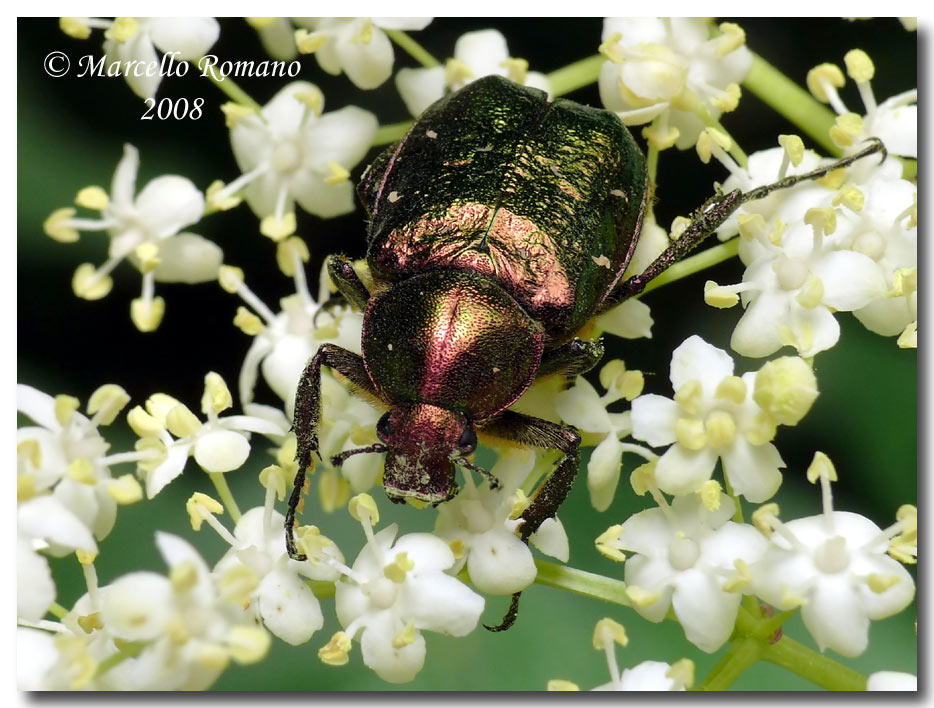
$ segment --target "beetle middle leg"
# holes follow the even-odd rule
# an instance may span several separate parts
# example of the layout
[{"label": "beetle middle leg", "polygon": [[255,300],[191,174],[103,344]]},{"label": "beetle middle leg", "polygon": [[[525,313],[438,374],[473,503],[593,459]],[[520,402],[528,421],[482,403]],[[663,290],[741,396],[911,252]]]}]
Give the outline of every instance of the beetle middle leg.
[{"label": "beetle middle leg", "polygon": [[367,373],[361,356],[333,344],[323,344],[302,373],[296,395],[293,425],[297,440],[296,460],[298,467],[285,519],[286,545],[290,557],[296,560],[306,560],[305,555],[298,553],[294,540],[294,529],[295,517],[306,475],[313,454],[319,454],[317,432],[320,416],[321,400],[321,366],[327,366],[346,377],[352,385],[376,397],[377,393]]},{"label": "beetle middle leg", "polygon": [[738,190],[716,195],[694,212],[691,222],[679,238],[641,273],[620,283],[608,297],[599,310],[604,311],[624,300],[642,292],[651,281],[694,249],[720,226],[743,204],[763,198],[775,191],[790,188],[800,183],[818,179],[837,169],[844,168],[861,159],[880,152],[885,160],[886,151],[882,142],[876,138],[870,138],[871,145],[857,153],[804,174],[788,176],[773,183],[744,192]]},{"label": "beetle middle leg", "polygon": [[[531,535],[548,519],[554,516],[569,494],[578,470],[581,436],[575,428],[508,410],[480,429],[485,434],[523,445],[549,449],[557,449],[565,454],[557,466],[532,495],[529,506],[519,517],[525,521],[520,528],[520,537],[526,544]],[[520,592],[513,595],[509,609],[499,625],[485,627],[491,631],[503,631],[511,627],[517,617]]]},{"label": "beetle middle leg", "polygon": [[587,372],[599,363],[604,354],[603,340],[589,341],[576,338],[563,345],[544,354],[541,361],[536,377],[546,376],[557,373],[561,373],[568,378]]}]

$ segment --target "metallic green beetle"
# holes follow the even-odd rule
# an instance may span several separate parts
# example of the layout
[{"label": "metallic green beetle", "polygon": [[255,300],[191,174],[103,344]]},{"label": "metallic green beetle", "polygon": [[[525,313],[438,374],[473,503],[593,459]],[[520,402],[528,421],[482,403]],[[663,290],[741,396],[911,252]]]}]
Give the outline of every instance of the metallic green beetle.
[{"label": "metallic green beetle", "polygon": [[[580,436],[575,428],[507,410],[538,377],[559,373],[571,377],[591,369],[603,357],[603,344],[574,337],[596,314],[641,291],[649,281],[699,243],[743,203],[818,175],[882,148],[877,145],[848,160],[744,194],[738,191],[715,196],[699,209],[684,234],[639,276],[621,280],[638,241],[648,193],[645,160],[634,140],[615,114],[562,99],[549,102],[545,93],[490,75],[438,101],[420,116],[402,140],[379,155],[364,174],[358,190],[369,216],[367,262],[375,283],[372,294],[342,255],[329,259],[329,274],[344,298],[364,312],[362,356],[325,343],[307,365],[298,388],[295,409],[298,471],[286,521],[287,547],[292,558],[301,559],[292,537],[295,511],[312,454],[318,452],[317,427],[320,414],[320,368],[327,365],[387,409],[376,427],[380,443],[335,456],[335,465],[358,453],[387,453],[382,482],[390,499],[399,502],[411,499],[437,504],[456,496],[455,465],[485,474],[493,487],[499,482],[467,460],[477,445],[477,432],[517,444],[558,450],[563,454],[522,515],[521,537],[524,541],[555,513],[568,494],[578,469]],[[510,625],[515,615],[518,596],[500,629]]]}]

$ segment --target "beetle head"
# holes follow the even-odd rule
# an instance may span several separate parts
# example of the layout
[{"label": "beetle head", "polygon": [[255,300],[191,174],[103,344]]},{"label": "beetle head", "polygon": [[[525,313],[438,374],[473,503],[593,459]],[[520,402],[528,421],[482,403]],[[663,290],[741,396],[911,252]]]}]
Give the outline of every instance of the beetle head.
[{"label": "beetle head", "polygon": [[386,447],[387,454],[383,477],[383,484],[390,499],[399,502],[409,498],[435,504],[451,499],[457,492],[454,463],[472,452],[477,444],[476,434],[467,419],[460,413],[430,404],[415,403],[395,407],[382,416],[377,425],[377,434]]}]

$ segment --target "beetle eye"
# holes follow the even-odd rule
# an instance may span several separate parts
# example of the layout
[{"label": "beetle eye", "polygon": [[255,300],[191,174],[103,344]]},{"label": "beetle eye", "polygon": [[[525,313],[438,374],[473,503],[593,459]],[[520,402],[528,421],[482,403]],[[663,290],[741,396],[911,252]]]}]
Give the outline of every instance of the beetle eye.
[{"label": "beetle eye", "polygon": [[376,427],[376,431],[378,436],[381,441],[388,444],[391,433],[390,422],[390,412],[386,412],[378,421]]},{"label": "beetle eye", "polygon": [[472,451],[476,446],[478,441],[476,433],[471,426],[465,428],[458,441],[458,448],[464,451]]}]

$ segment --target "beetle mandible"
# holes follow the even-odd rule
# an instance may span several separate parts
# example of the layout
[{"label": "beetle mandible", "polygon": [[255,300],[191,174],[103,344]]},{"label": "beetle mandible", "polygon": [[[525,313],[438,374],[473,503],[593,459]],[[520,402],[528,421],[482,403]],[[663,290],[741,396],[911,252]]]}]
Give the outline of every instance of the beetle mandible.
[{"label": "beetle mandible", "polygon": [[[560,98],[549,102],[545,93],[493,75],[477,80],[429,106],[400,141],[380,154],[365,172],[357,189],[369,217],[366,260],[375,284],[371,294],[345,256],[331,256],[327,272],[346,301],[365,312],[361,356],[332,344],[323,344],[305,368],[297,390],[294,416],[298,469],[286,519],[286,544],[290,557],[303,560],[293,541],[295,513],[312,455],[318,453],[321,366],[328,366],[388,409],[376,425],[380,443],[334,456],[335,465],[359,453],[386,453],[383,484],[391,501],[417,500],[436,505],[457,495],[455,469],[458,465],[484,474],[495,488],[498,480],[466,459],[477,446],[477,432],[511,443],[561,451],[562,455],[521,516],[520,536],[524,541],[555,513],[568,495],[578,469],[580,438],[577,429],[508,410],[537,377],[561,373],[569,378],[593,368],[603,356],[603,343],[574,337],[593,316],[642,291],[651,280],[699,244],[744,203],[826,173],[884,148],[878,141],[860,153],[817,170],[747,192],[718,193],[697,210],[684,233],[638,276],[622,279],[638,241],[648,192],[645,158],[617,115]],[[518,593],[504,622],[495,630],[510,626],[517,610]]]}]

